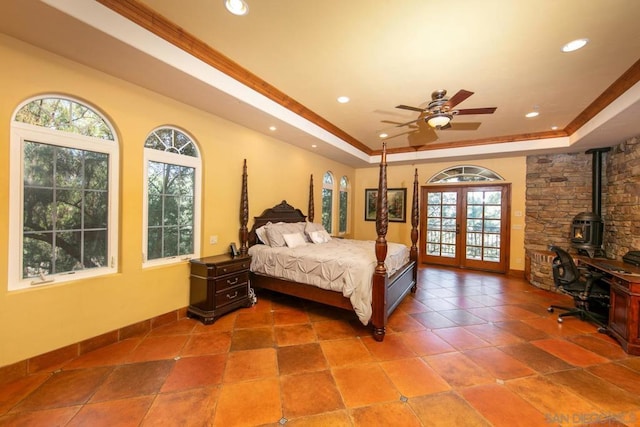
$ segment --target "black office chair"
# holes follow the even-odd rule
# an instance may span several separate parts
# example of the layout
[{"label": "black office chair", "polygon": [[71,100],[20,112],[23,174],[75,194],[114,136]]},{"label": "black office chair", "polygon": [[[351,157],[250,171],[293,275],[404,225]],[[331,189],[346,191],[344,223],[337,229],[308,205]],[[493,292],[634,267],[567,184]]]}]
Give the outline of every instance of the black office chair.
[{"label": "black office chair", "polygon": [[552,245],[548,249],[556,253],[552,266],[554,282],[557,288],[562,292],[572,297],[574,301],[575,307],[568,307],[552,305],[548,308],[549,313],[557,309],[565,310],[565,312],[558,315],[558,322],[562,323],[564,317],[573,316],[578,317],[582,320],[587,320],[591,321],[599,326],[598,331],[605,332],[608,318],[609,297],[609,289],[599,281],[602,275],[576,266],[570,254],[561,248]]}]

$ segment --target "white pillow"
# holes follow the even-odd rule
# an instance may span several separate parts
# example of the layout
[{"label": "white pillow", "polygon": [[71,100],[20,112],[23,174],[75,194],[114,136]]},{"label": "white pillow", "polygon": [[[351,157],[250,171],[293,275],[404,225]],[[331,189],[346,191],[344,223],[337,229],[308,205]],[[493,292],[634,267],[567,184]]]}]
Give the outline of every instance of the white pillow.
[{"label": "white pillow", "polygon": [[286,233],[288,234],[283,234],[282,236],[285,242],[288,247],[293,248],[300,246],[305,246],[307,243],[302,233]]},{"label": "white pillow", "polygon": [[309,233],[309,237],[313,243],[318,244],[326,243],[330,241],[331,239],[330,235],[323,229],[324,230],[317,231],[313,231]]}]

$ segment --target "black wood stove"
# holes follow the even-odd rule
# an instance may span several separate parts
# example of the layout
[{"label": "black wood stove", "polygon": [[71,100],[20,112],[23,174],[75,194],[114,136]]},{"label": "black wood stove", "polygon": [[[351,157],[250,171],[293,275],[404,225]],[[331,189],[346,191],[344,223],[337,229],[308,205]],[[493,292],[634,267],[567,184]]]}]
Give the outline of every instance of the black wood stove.
[{"label": "black wood stove", "polygon": [[603,248],[602,250],[604,223],[601,216],[602,168],[602,154],[610,150],[610,147],[587,150],[587,154],[592,153],[592,212],[581,212],[573,219],[571,233],[571,246],[577,250],[580,254],[586,254],[591,258],[603,254]]}]

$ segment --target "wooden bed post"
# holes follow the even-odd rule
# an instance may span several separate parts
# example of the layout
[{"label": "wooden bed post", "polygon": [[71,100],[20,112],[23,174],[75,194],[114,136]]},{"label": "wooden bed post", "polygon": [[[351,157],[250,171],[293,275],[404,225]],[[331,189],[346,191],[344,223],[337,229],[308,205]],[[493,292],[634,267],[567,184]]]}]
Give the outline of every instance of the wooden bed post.
[{"label": "wooden bed post", "polygon": [[411,289],[414,294],[417,289],[418,253],[417,243],[418,237],[419,211],[419,185],[418,170],[416,167],[415,171],[413,187],[413,194],[411,218],[412,229],[411,230],[411,240],[412,244],[410,250],[410,260],[414,261],[416,264],[413,274],[414,285]]},{"label": "wooden bed post", "polygon": [[386,153],[386,143],[383,143],[379,174],[379,181],[377,198],[376,229],[378,236],[375,245],[375,251],[377,263],[372,280],[373,293],[372,291],[372,304],[373,310],[371,322],[373,326],[373,336],[376,341],[381,341],[384,339],[386,322],[387,318],[386,305],[387,270],[385,265],[385,261],[387,253],[387,244],[386,237],[388,226],[387,174]]},{"label": "wooden bed post", "polygon": [[308,211],[307,215],[308,219],[309,222],[313,222],[314,218],[314,201],[313,180],[313,174],[311,174],[310,179],[309,195],[308,206]]},{"label": "wooden bed post", "polygon": [[240,249],[240,254],[245,255],[248,253],[248,231],[247,227],[249,211],[248,202],[247,168],[247,163],[245,158],[244,161],[242,179],[241,201],[240,206],[240,221],[241,225],[239,235],[241,244]]}]

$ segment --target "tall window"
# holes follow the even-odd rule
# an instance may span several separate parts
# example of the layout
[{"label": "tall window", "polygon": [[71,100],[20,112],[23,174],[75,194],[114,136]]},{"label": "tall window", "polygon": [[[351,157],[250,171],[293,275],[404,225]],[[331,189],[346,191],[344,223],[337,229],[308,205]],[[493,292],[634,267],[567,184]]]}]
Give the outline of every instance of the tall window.
[{"label": "tall window", "polygon": [[145,262],[176,260],[193,257],[199,250],[199,195],[201,168],[197,148],[192,139],[180,130],[169,127],[162,127],[151,132],[145,142],[146,191],[144,244]]},{"label": "tall window", "polygon": [[347,176],[342,176],[340,180],[339,207],[339,233],[343,234],[347,232],[348,216],[348,202],[349,182]]},{"label": "tall window", "polygon": [[38,98],[22,104],[16,111],[11,128],[10,245],[19,249],[10,251],[9,290],[18,289],[112,272],[117,269],[117,224],[118,148],[111,125],[95,110],[73,99],[52,96]]},{"label": "tall window", "polygon": [[330,233],[332,232],[332,220],[333,198],[334,179],[331,172],[327,171],[323,177],[322,202],[322,224],[326,230]]}]

